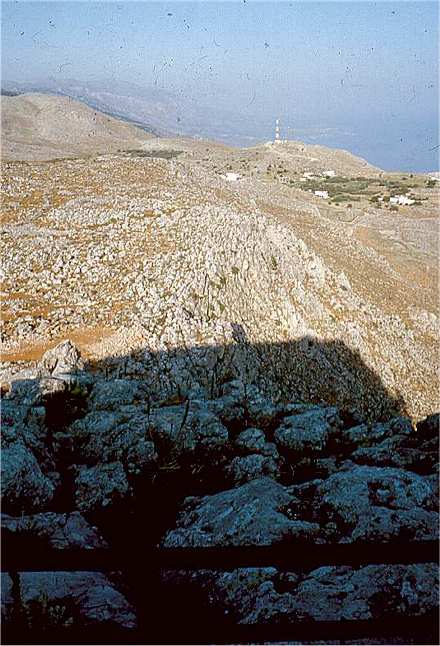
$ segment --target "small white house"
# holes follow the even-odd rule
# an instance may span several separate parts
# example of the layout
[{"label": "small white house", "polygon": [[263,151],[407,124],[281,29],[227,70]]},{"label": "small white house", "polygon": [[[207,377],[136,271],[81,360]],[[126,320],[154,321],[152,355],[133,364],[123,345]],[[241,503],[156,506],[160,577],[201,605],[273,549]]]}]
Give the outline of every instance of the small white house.
[{"label": "small white house", "polygon": [[223,175],[224,179],[225,179],[230,182],[234,182],[239,180],[243,178],[242,177],[240,174],[231,172],[229,172],[225,174],[227,175]]},{"label": "small white house", "polygon": [[324,191],[319,190],[315,190],[314,193],[315,196],[320,197],[326,199],[328,199],[329,195],[328,191],[322,190]]},{"label": "small white house", "polygon": [[336,172],[333,170],[329,170],[327,171],[323,171],[322,175],[326,177],[334,177],[336,176]]},{"label": "small white house", "polygon": [[411,205],[415,203],[415,200],[409,198],[405,195],[399,195],[391,197],[390,198],[390,204],[407,205]]}]

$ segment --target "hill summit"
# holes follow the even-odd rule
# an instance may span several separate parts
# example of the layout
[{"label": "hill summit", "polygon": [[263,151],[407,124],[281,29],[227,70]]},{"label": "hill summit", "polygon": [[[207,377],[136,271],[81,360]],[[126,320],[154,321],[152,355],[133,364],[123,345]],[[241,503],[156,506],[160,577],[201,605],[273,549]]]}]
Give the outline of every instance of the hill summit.
[{"label": "hill summit", "polygon": [[74,156],[92,153],[115,151],[119,149],[135,148],[152,138],[149,134],[137,127],[105,114],[69,97],[43,94],[27,94],[15,96],[2,96],[2,151],[3,159],[42,160]]}]

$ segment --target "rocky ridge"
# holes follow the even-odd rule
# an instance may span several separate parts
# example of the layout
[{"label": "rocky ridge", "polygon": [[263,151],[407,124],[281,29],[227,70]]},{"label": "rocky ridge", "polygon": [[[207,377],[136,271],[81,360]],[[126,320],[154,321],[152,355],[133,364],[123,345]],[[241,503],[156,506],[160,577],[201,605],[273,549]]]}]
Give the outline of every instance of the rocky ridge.
[{"label": "rocky ridge", "polygon": [[[370,403],[365,392],[376,388],[353,389],[351,378],[333,371],[334,388],[327,378],[327,366],[344,364],[337,355],[341,342],[356,357],[376,375],[393,398],[416,420],[438,409],[435,370],[438,320],[424,290],[391,265],[387,255],[355,239],[352,230],[300,192],[253,177],[232,188],[214,169],[213,160],[224,164],[225,147],[208,147],[209,164],[202,156],[203,143],[196,148],[175,140],[176,159],[157,159],[165,143],[143,150],[157,158],[110,156],[35,166],[33,170],[11,165],[5,178],[7,192],[3,258],[5,301],[2,339],[5,360],[10,359],[5,376],[17,369],[16,361],[37,357],[66,334],[77,341],[93,361],[121,357],[126,364],[117,368],[125,374],[146,374],[152,357],[167,349],[198,348],[202,357],[207,346],[230,347],[238,333],[263,352],[249,352],[240,378],[248,371],[268,395],[329,401],[346,406],[350,398],[355,408],[370,407],[377,419],[377,402]],[[176,395],[177,385],[164,376],[163,394]],[[286,378],[300,370],[296,384]],[[428,281],[426,288],[429,292],[435,283]],[[323,357],[319,347],[329,348]],[[356,373],[356,364],[348,371]]]}]

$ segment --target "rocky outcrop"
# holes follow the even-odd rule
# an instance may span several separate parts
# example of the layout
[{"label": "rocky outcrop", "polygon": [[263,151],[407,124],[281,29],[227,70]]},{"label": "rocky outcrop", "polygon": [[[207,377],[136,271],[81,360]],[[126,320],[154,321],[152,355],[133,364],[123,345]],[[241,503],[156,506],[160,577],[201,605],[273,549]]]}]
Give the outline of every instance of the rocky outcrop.
[{"label": "rocky outcrop", "polygon": [[[58,162],[46,173],[43,166],[13,165],[4,168],[8,210],[3,233],[6,304],[9,313],[2,324],[4,349],[11,361],[29,356],[27,348],[54,343],[72,333],[98,364],[103,358],[112,377],[139,376],[149,381],[150,395],[158,399],[187,395],[196,388],[204,388],[206,397],[215,399],[223,382],[239,378],[248,385],[257,382],[265,395],[282,397],[287,401],[323,402],[361,411],[372,420],[407,411],[418,420],[438,407],[435,334],[412,314],[422,311],[427,321],[436,321],[434,194],[429,190],[421,208],[424,217],[399,218],[388,213],[368,213],[371,203],[348,211],[336,205],[326,206],[305,191],[271,181],[264,164],[263,175],[227,186],[217,173],[225,163],[218,146],[186,141],[187,153],[172,160],[107,155],[98,159]],[[292,170],[304,153],[294,145],[294,150],[267,148],[233,154],[250,154],[258,165],[266,155],[282,155],[284,165],[291,156]],[[407,271],[417,274],[421,257],[427,268],[427,284],[419,290]],[[408,235],[409,244],[400,246],[395,263],[395,245]],[[19,275],[22,281],[19,294],[12,277]],[[214,164],[208,161],[212,153],[219,160]]]},{"label": "rocky outcrop", "polygon": [[[115,537],[123,541],[125,532],[139,540],[148,517],[149,532],[166,547],[226,547],[252,545],[301,545],[303,549],[319,550],[320,544],[368,542],[379,543],[397,540],[435,540],[438,534],[438,502],[436,480],[438,418],[432,416],[414,427],[407,418],[397,417],[381,422],[366,422],[361,415],[324,404],[273,401],[239,380],[226,381],[213,399],[198,388],[179,400],[152,401],[147,379],[111,378],[87,371],[74,345],[67,342],[50,351],[39,368],[39,378],[15,381],[4,399],[2,432],[4,445],[2,465],[3,529],[8,548],[48,545],[58,549],[87,549],[111,545]],[[435,606],[435,565],[382,565],[358,568],[325,567],[308,572],[285,572],[270,568],[250,568],[224,572],[164,572],[164,586],[177,591],[193,586],[214,606],[244,622],[302,618],[327,619],[370,618],[388,612],[423,614]],[[28,624],[57,621],[66,626],[78,623],[135,627],[134,611],[119,587],[122,580],[93,573],[41,573],[4,576],[3,618],[10,626],[20,615]],[[49,392],[42,387],[50,379],[62,386]]]},{"label": "rocky outcrop", "polygon": [[34,572],[20,574],[20,601],[22,613],[30,629],[44,626],[56,628],[64,628],[85,626],[90,627],[98,624],[102,628],[114,626],[127,629],[136,627],[136,617],[132,608],[125,598],[111,583],[106,575],[96,572]]},{"label": "rocky outcrop", "polygon": [[55,488],[53,481],[44,475],[36,458],[30,449],[25,446],[23,442],[17,441],[2,449],[1,473],[2,483],[2,498],[5,511],[14,511],[18,513],[25,511],[40,510],[47,509],[53,499]]},{"label": "rocky outcrop", "polygon": [[395,539],[434,540],[438,534],[438,498],[434,482],[429,478],[407,471],[392,468],[359,466],[348,463],[344,468],[324,480],[315,481],[292,487],[292,491],[300,501],[296,509],[308,517],[320,520],[323,538],[342,542],[365,541],[383,541]]},{"label": "rocky outcrop", "polygon": [[92,527],[79,512],[63,514],[52,512],[47,512],[27,516],[13,517],[2,513],[1,522],[3,533],[11,541],[27,539],[28,545],[31,545],[32,540],[39,540],[43,543],[55,549],[91,549],[107,547],[107,543],[99,533],[96,527]]},{"label": "rocky outcrop", "polygon": [[82,511],[95,511],[101,508],[111,506],[115,506],[123,500],[129,493],[129,486],[123,466],[121,462],[112,462],[112,463],[90,467],[85,467],[80,470],[75,482],[75,501],[78,509]]},{"label": "rocky outcrop", "polygon": [[40,363],[38,373],[42,377],[51,377],[55,378],[69,375],[83,369],[84,365],[78,348],[68,340],[66,340],[44,354]]},{"label": "rocky outcrop", "polygon": [[227,616],[231,616],[239,623],[249,624],[272,622],[285,622],[303,620],[330,621],[378,618],[389,612],[398,615],[423,615],[437,607],[437,583],[438,569],[433,563],[424,565],[402,566],[397,565],[381,566],[373,565],[356,569],[348,567],[323,567],[306,573],[292,572],[280,572],[273,568],[253,568],[239,569],[229,572],[204,571],[195,573],[167,572],[164,578],[164,585],[171,588],[186,582],[194,592],[203,592],[208,607],[219,609]]},{"label": "rocky outcrop", "polygon": [[276,431],[274,436],[277,446],[282,450],[297,459],[303,457],[317,457],[323,454],[328,445],[342,424],[336,408],[312,407],[304,412],[289,416],[284,419],[282,424]]},{"label": "rocky outcrop", "polygon": [[291,520],[282,510],[288,507],[294,498],[283,486],[268,478],[262,478],[228,491],[199,499],[193,498],[187,499],[177,522],[177,527],[166,535],[164,542],[165,547],[193,546],[197,547],[247,545],[266,545],[291,539],[300,540],[310,540],[319,532],[319,525],[299,520]]}]

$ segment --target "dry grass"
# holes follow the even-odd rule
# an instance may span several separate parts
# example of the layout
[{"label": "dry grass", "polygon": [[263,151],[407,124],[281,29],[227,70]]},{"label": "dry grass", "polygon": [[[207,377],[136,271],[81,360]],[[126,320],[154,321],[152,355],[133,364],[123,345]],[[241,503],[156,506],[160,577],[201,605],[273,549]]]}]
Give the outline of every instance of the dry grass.
[{"label": "dry grass", "polygon": [[22,345],[18,351],[1,352],[1,360],[5,362],[32,361],[39,361],[44,353],[55,346],[62,341],[67,338],[73,341],[81,351],[82,355],[87,359],[90,355],[89,347],[98,342],[112,335],[116,331],[112,328],[106,327],[88,327],[84,328],[67,328],[63,334],[53,338],[49,341],[41,341]]}]

